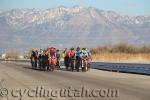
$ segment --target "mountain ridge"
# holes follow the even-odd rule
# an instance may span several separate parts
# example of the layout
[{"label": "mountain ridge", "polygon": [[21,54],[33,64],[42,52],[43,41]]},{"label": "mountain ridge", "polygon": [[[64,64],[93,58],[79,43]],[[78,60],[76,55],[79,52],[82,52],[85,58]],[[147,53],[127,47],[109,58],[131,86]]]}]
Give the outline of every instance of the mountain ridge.
[{"label": "mountain ridge", "polygon": [[0,39],[3,40],[0,44],[1,48],[21,48],[40,47],[44,47],[48,45],[60,46],[64,47],[81,45],[82,46],[96,46],[108,44],[114,44],[123,42],[126,43],[138,45],[145,45],[150,44],[150,16],[134,16],[122,15],[117,13],[113,11],[108,11],[100,10],[96,8],[92,7],[84,7],[80,6],[68,7],[58,6],[60,7],[43,10],[29,9],[14,9],[9,11],[1,12],[0,15]]}]

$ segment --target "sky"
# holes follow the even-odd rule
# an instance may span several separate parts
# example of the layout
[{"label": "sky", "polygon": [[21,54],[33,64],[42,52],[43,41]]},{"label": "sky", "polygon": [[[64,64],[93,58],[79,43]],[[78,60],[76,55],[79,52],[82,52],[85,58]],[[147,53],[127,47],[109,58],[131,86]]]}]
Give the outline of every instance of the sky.
[{"label": "sky", "polygon": [[14,9],[20,9],[24,8],[33,9],[31,8],[39,9],[43,9],[54,8],[59,6],[63,6],[70,7],[77,5],[87,7],[93,7],[97,8],[101,10],[110,10],[114,11],[118,13],[132,15],[150,15],[150,0],[0,0],[0,10],[3,11]]}]

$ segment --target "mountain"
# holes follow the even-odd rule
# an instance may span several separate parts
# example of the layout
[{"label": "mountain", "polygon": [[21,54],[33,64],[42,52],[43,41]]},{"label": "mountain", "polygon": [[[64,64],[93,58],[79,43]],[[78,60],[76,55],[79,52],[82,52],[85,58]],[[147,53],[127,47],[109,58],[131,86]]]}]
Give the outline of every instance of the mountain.
[{"label": "mountain", "polygon": [[54,46],[60,47],[77,46],[79,45],[84,46],[96,46],[108,44],[125,43],[133,44],[138,45],[145,45],[150,44],[150,16],[133,16],[123,15],[116,13],[112,11],[107,11],[101,10],[91,7],[85,8],[87,7],[75,6],[70,8],[62,6],[58,7],[44,10],[30,9],[15,9],[8,11],[0,12],[0,41],[1,39],[0,46],[2,48],[24,48],[41,47],[45,47],[49,45]]}]

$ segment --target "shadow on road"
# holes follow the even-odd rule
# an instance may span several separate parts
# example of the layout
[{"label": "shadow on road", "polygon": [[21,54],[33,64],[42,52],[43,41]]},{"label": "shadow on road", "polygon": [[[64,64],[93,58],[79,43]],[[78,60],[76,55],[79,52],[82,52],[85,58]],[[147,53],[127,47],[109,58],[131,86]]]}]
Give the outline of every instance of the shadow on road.
[{"label": "shadow on road", "polygon": [[[34,68],[27,66],[22,67],[25,69],[26,69],[38,71],[43,71],[41,72],[47,71],[45,72],[50,71],[52,70],[47,69],[49,70],[46,69]],[[55,69],[55,70],[68,72],[79,72],[75,70],[73,71],[70,70],[72,69],[67,70],[64,68],[58,68],[60,69]],[[78,71],[81,72],[83,71]]]}]

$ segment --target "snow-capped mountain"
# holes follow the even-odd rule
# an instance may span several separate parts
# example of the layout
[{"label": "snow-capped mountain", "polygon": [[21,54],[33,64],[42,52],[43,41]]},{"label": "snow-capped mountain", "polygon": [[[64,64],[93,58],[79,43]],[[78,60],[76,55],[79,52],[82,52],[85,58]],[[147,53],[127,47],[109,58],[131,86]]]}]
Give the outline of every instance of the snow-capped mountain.
[{"label": "snow-capped mountain", "polygon": [[107,11],[101,10],[91,7],[88,8],[79,6],[75,6],[70,8],[62,6],[58,6],[60,7],[43,10],[31,9],[14,9],[9,11],[1,12],[0,13],[0,37],[1,41],[0,45],[2,48],[17,47],[15,48],[22,47],[36,47],[43,46],[43,47],[49,44],[60,46],[60,45],[69,46],[75,46],[79,45],[86,46],[93,46],[109,44],[114,44],[119,43],[121,42],[134,44],[139,45],[143,45],[150,44],[150,16],[133,16],[123,15],[116,13],[112,11]]}]

